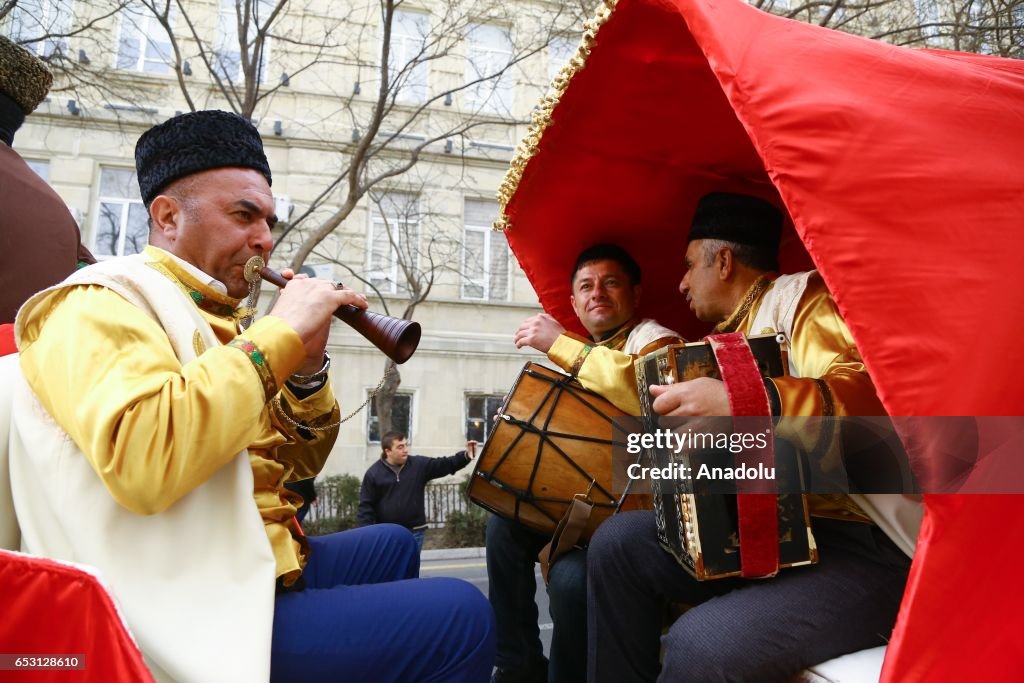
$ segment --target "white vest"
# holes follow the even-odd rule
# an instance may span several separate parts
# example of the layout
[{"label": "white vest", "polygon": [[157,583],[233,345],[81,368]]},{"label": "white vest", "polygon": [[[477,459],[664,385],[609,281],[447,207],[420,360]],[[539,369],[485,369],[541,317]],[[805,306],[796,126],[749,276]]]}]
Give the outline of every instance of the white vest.
[{"label": "white vest", "polygon": [[657,340],[667,337],[679,337],[677,333],[661,325],[652,319],[643,319],[630,331],[623,349],[623,353],[634,355],[638,354],[643,348]]},{"label": "white vest", "polygon": [[[898,494],[852,494],[851,497],[859,506],[905,554],[912,558],[923,515],[923,506],[920,501]],[[766,293],[750,327],[750,336],[770,332],[784,335],[787,350],[793,334],[793,326],[798,306],[806,289],[813,271],[792,275],[783,275],[777,278]],[[789,353],[789,371],[792,376],[801,377],[799,370],[793,363],[793,355]]]},{"label": "white vest", "polygon": [[[272,550],[253,497],[253,476],[247,452],[243,451],[215,475],[161,513],[147,516],[135,514],[116,503],[81,451],[41,405],[22,376],[5,364],[13,379],[9,447],[10,486],[21,534],[21,550],[36,555],[91,565],[99,569],[120,606],[153,674],[160,681],[249,683],[269,680],[276,566]],[[193,339],[197,334],[208,349],[221,343],[186,294],[165,276],[145,264],[151,258],[143,254],[104,262],[79,271],[53,289],[87,283],[108,287],[145,312],[164,329],[182,365],[194,359]],[[25,314],[39,304],[43,294],[31,298],[20,311],[16,332],[20,340]],[[0,524],[1,540],[13,538],[11,528]]]}]

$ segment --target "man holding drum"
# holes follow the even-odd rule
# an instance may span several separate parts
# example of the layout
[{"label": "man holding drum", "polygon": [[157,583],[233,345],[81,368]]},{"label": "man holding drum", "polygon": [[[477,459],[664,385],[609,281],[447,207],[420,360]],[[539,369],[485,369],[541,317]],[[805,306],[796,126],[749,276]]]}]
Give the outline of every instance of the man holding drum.
[{"label": "man holding drum", "polygon": [[135,148],[139,186],[150,218],[150,244],[143,253],[91,265],[26,303],[16,323],[23,379],[17,377],[10,460],[18,518],[27,552],[96,566],[107,581],[157,678],[181,681],[443,680],[476,683],[487,678],[493,661],[493,615],[474,586],[454,579],[417,579],[419,558],[413,536],[400,526],[384,525],[307,539],[293,518],[301,499],[283,488],[283,482],[312,477],[321,469],[337,436],[339,410],[329,382],[325,350],[333,312],[345,303],[366,308],[365,297],[328,281],[295,276],[286,286],[270,313],[242,331],[238,322],[252,312],[239,304],[250,289],[242,268],[251,257],[269,254],[275,220],[270,171],[258,131],[248,120],[228,112],[203,111],[177,116],[145,132]]},{"label": "man holding drum", "polygon": [[[641,271],[635,261],[621,246],[600,243],[581,252],[571,273],[572,305],[590,338],[567,333],[557,321],[545,312],[526,319],[513,335],[517,348],[530,347],[547,354],[551,361],[575,376],[583,385],[633,415],[640,412],[633,371],[633,357],[682,340],[676,334],[652,320],[638,320],[634,317],[641,293]],[[486,543],[489,595],[498,624],[497,670],[492,680],[496,683],[538,682],[569,683],[586,681],[586,640],[585,551],[569,552],[551,566],[548,587],[553,628],[550,666],[544,657],[538,629],[538,610],[534,600],[536,588],[535,565],[539,551],[550,539],[517,523],[492,515],[487,526]]]},{"label": "man holding drum", "polygon": [[[611,518],[594,536],[588,556],[590,626],[588,669],[591,683],[634,681],[785,681],[806,667],[846,653],[883,644],[895,623],[921,513],[914,501],[895,495],[808,497],[821,563],[792,569],[765,580],[730,578],[700,582],[690,576],[657,542],[654,512],[627,512]],[[885,415],[852,337],[821,277],[815,272],[775,276],[783,215],[762,198],[728,193],[713,193],[700,200],[689,232],[685,274],[679,287],[699,320],[717,324],[716,333],[782,334],[788,347],[791,375],[765,381],[772,412],[777,416]],[[730,404],[723,381],[706,377],[650,389],[657,414],[681,416],[730,416]],[[661,638],[667,603],[683,603],[691,606]]]}]

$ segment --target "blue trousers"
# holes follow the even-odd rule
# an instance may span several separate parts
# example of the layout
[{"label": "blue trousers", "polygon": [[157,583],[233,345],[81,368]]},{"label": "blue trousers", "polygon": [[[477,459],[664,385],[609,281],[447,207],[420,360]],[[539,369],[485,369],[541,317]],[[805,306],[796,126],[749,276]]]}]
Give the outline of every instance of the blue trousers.
[{"label": "blue trousers", "polygon": [[361,682],[482,683],[489,680],[495,653],[494,616],[481,591],[464,581],[447,578],[419,579],[419,552],[411,532],[397,525],[380,524],[320,537],[309,537],[311,554],[303,575],[305,590],[277,595],[275,607],[270,679],[275,683]]},{"label": "blue trousers", "polygon": [[411,532],[417,545],[417,552],[422,553],[422,551],[425,539],[425,529],[418,529],[416,530],[412,530]]}]

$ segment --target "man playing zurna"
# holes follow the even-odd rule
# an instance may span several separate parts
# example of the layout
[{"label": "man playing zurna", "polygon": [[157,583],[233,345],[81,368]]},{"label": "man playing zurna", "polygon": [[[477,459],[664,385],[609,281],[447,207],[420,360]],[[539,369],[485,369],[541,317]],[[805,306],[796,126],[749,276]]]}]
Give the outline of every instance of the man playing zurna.
[{"label": "man playing zurna", "polygon": [[302,498],[283,489],[284,482],[313,477],[322,467],[337,436],[339,411],[330,383],[325,348],[334,310],[347,303],[365,309],[366,298],[332,282],[295,276],[267,315],[242,331],[238,322],[252,312],[239,304],[250,288],[242,271],[250,257],[269,255],[275,218],[270,171],[259,134],[248,120],[227,112],[203,111],[178,116],[145,132],[136,148],[137,177],[150,220],[150,244],[142,254],[111,260],[80,270],[61,284],[32,298],[22,309],[16,323],[22,373],[15,388],[11,466],[15,500],[25,550],[34,554],[95,565],[105,577],[158,680],[200,681],[433,680],[480,682],[493,665],[493,615],[474,586],[454,579],[417,579],[419,560],[412,534],[399,526],[383,525],[321,537],[304,537],[293,516]]}]

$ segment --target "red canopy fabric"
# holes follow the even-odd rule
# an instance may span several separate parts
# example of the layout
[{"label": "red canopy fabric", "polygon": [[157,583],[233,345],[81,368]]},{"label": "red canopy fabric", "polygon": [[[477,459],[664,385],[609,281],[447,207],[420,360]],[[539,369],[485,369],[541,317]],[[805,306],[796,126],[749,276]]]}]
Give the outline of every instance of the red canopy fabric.
[{"label": "red canopy fabric", "polygon": [[0,356],[12,354],[17,352],[15,341],[13,324],[0,324]]},{"label": "red canopy fabric", "polygon": [[0,550],[0,595],[3,599],[4,617],[0,624],[0,640],[5,654],[11,655],[67,657],[77,655],[85,659],[76,670],[51,670],[47,671],[9,670],[3,672],[3,681],[81,681],[85,683],[152,683],[153,679],[110,597],[99,580],[87,571],[67,564],[7,551]]},{"label": "red canopy fabric", "polygon": [[[547,310],[569,328],[581,330],[569,304],[568,272],[579,250],[599,241],[617,241],[632,250],[644,270],[642,311],[693,339],[705,332],[678,293],[687,228],[698,197],[712,190],[745,190],[779,203],[793,219],[783,250],[783,271],[818,267],[847,321],[887,409],[893,415],[1014,415],[1024,403],[1024,364],[1016,362],[1024,289],[1015,279],[1024,269],[1024,114],[1024,62],[975,55],[901,48],[766,14],[736,0],[621,0],[599,31],[585,67],[572,78],[505,208],[508,241]],[[931,497],[900,619],[887,656],[883,680],[963,680],[1024,670],[1024,655],[1010,626],[1024,610],[1024,594],[1014,588],[1024,540],[1020,501],[1014,496]]]}]

